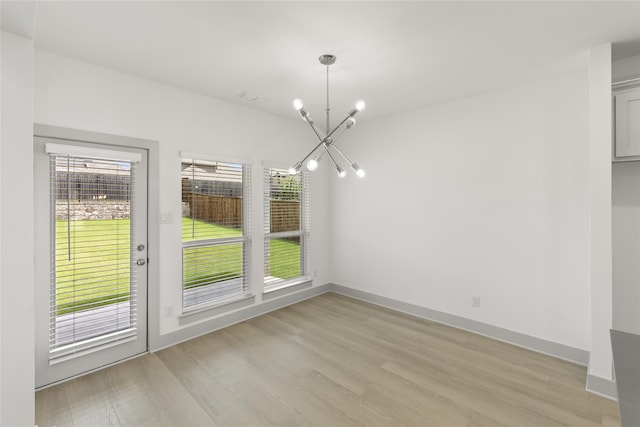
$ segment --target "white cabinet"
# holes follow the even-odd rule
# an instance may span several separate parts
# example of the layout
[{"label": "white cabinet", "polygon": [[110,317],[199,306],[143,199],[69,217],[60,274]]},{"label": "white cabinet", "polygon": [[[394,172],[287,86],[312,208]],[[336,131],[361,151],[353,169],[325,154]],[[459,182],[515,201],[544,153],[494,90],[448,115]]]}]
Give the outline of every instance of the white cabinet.
[{"label": "white cabinet", "polygon": [[640,158],[640,88],[634,88],[615,93],[615,158],[619,159]]}]

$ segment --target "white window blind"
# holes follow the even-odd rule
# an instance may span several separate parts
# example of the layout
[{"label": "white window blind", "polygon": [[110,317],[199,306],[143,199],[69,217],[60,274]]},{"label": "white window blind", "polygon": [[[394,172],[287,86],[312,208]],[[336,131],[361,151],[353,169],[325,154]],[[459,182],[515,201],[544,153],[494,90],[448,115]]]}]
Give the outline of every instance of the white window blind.
[{"label": "white window blind", "polygon": [[250,166],[245,164],[211,161],[194,158],[182,158],[181,166],[182,196],[183,306],[183,311],[195,310],[204,304],[213,304],[235,299],[250,293],[250,230],[251,206],[250,202],[251,176]]},{"label": "white window blind", "polygon": [[81,159],[107,160],[134,163],[139,163],[142,158],[140,154],[135,152],[120,151],[107,149],[83,146],[51,143],[46,143],[45,150],[47,154],[62,156],[68,156]]},{"label": "white window blind", "polygon": [[280,287],[301,282],[309,279],[310,264],[309,249],[309,206],[308,183],[309,176],[307,172],[302,172],[296,175],[290,175],[287,170],[275,168],[264,168],[264,175],[264,274],[265,289]]},{"label": "white window blind", "polygon": [[132,263],[131,238],[136,226],[130,215],[133,201],[136,197],[134,183],[137,163],[130,160],[110,160],[51,153],[50,161],[51,223],[50,315],[49,344],[50,360],[62,357],[96,346],[127,339],[136,333],[137,320],[136,278]]}]

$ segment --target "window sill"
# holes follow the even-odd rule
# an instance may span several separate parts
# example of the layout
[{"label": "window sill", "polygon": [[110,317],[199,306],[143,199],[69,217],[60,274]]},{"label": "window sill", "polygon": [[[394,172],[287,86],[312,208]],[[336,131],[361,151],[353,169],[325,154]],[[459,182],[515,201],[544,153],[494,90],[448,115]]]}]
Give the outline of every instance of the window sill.
[{"label": "window sill", "polygon": [[290,281],[286,281],[270,287],[265,289],[262,294],[263,300],[267,300],[275,298],[291,293],[304,289],[310,288],[312,285],[312,279],[309,277],[303,277]]}]

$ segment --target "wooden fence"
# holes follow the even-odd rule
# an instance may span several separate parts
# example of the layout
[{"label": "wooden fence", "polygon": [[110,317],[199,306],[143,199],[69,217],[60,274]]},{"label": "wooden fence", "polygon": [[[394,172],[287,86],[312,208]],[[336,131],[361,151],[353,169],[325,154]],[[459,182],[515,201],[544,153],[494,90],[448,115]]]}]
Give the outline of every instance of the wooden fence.
[{"label": "wooden fence", "polygon": [[272,233],[279,232],[300,230],[300,203],[297,201],[275,200],[270,201],[271,216],[270,229]]},{"label": "wooden fence", "polygon": [[183,193],[183,201],[188,203],[191,216],[196,219],[226,226],[237,227],[241,227],[242,223],[242,197],[236,197],[213,196],[194,193]]},{"label": "wooden fence", "polygon": [[95,173],[76,173],[68,174],[64,172],[57,171],[55,179],[55,193],[57,199],[86,200],[102,200],[107,199],[121,201],[125,200],[127,201],[131,199],[130,184],[131,179],[129,175],[115,175]]},{"label": "wooden fence", "polygon": [[[183,192],[183,202],[188,203],[189,207],[190,216],[196,219],[226,226],[237,227],[241,227],[242,221],[242,197],[234,197],[214,196],[188,192]],[[271,214],[271,232],[295,231],[300,229],[300,205],[298,201],[271,200],[270,204]]]}]

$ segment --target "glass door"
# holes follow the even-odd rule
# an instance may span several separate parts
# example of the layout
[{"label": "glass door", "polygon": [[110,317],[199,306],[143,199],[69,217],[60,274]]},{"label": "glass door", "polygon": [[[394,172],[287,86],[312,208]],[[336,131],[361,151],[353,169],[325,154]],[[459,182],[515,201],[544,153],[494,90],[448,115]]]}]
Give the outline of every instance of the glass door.
[{"label": "glass door", "polygon": [[147,150],[87,143],[82,143],[35,137],[36,225],[36,386],[41,387],[127,358],[147,351],[146,312],[147,269]]}]

